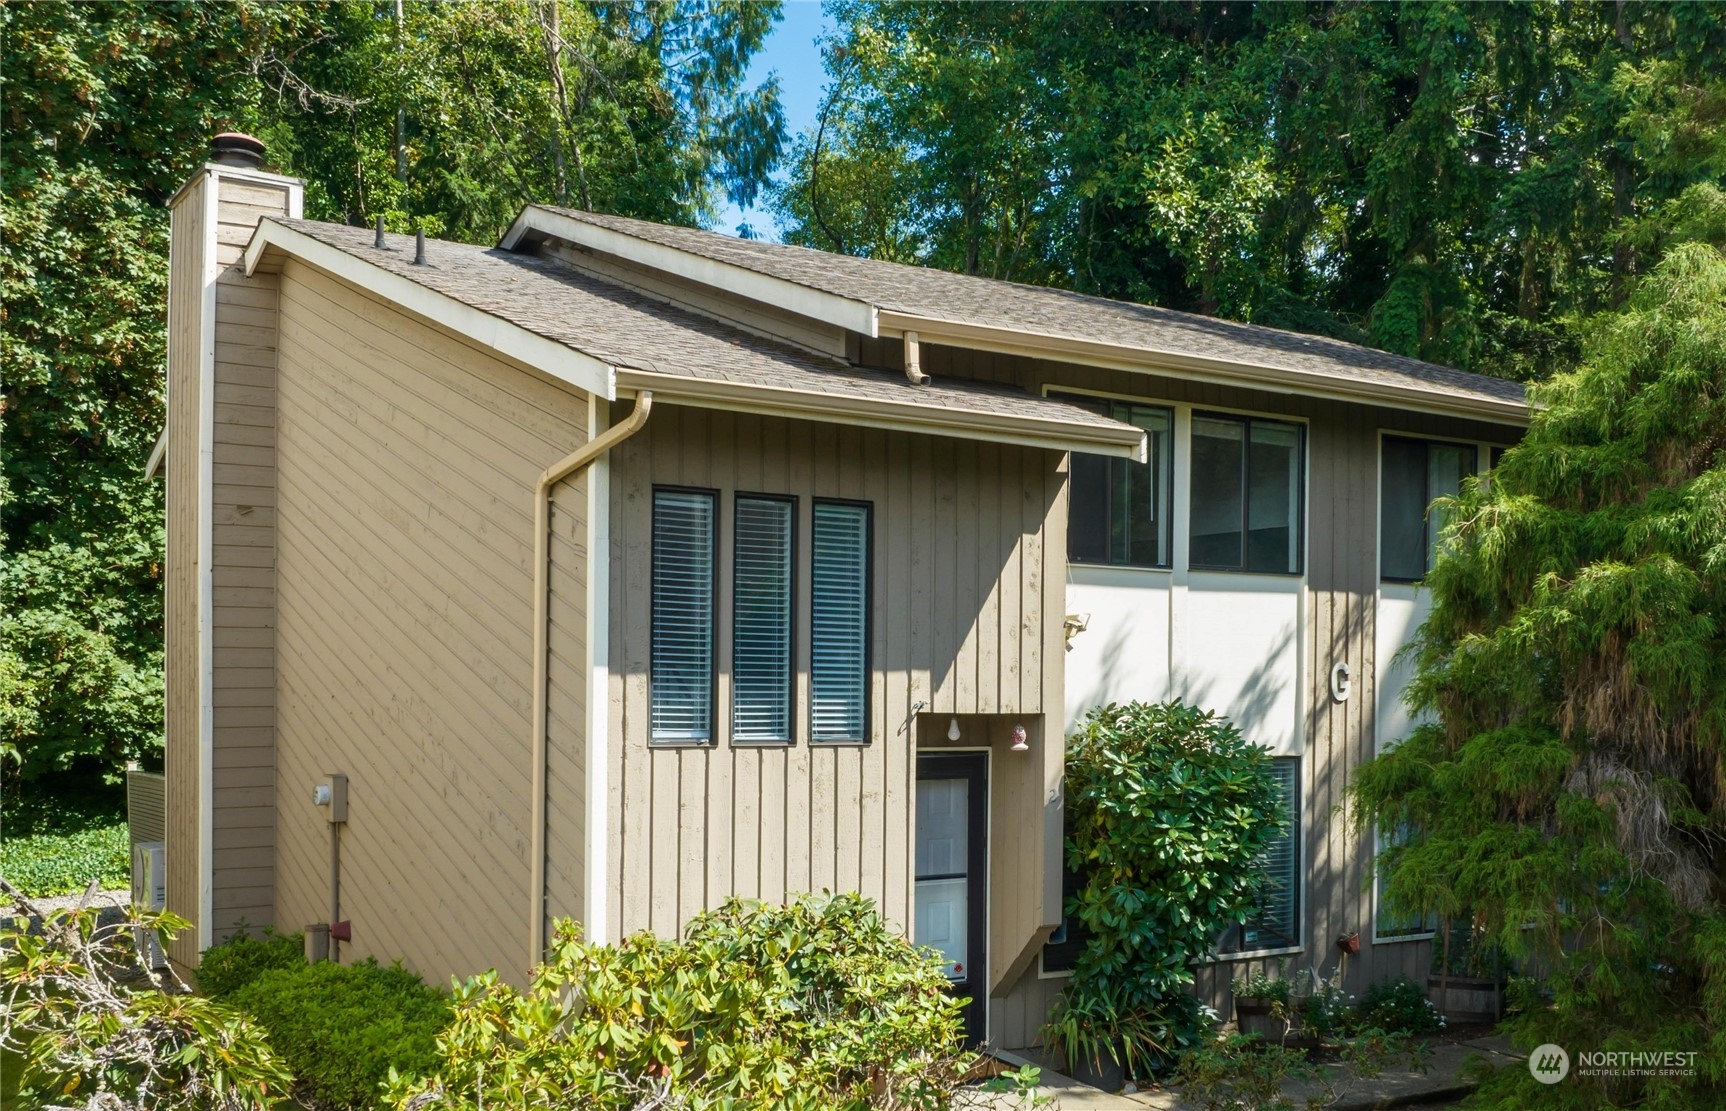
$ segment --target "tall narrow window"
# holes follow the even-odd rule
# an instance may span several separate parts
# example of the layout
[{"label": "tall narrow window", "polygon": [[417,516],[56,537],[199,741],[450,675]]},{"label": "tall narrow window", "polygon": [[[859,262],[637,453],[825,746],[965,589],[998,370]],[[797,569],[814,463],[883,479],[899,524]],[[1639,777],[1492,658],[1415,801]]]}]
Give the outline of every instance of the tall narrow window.
[{"label": "tall narrow window", "polygon": [[1423,578],[1432,567],[1446,521],[1442,513],[1432,511],[1432,502],[1439,497],[1459,493],[1463,479],[1475,472],[1477,461],[1474,445],[1427,441],[1388,436],[1383,439],[1381,466],[1381,578],[1394,581],[1414,582]]},{"label": "tall narrow window", "polygon": [[1298,757],[1280,757],[1272,760],[1272,771],[1278,785],[1287,822],[1283,832],[1268,846],[1259,859],[1266,876],[1245,924],[1229,928],[1217,946],[1220,953],[1292,948],[1300,945],[1300,867],[1301,819]]},{"label": "tall narrow window", "polygon": [[868,737],[868,614],[870,599],[870,507],[858,503],[818,502],[813,505],[810,664],[811,736],[814,741],[866,741]]},{"label": "tall narrow window", "polygon": [[651,568],[650,693],[651,740],[667,742],[709,742],[713,736],[715,558],[717,495],[710,492],[656,489],[653,495]]},{"label": "tall narrow window", "polygon": [[1165,408],[1113,400],[1061,395],[1066,399],[1142,429],[1147,433],[1147,461],[1139,464],[1130,460],[1075,453],[1071,459],[1069,527],[1069,557],[1072,562],[1160,568],[1171,565],[1172,463],[1173,413]]},{"label": "tall narrow window", "polygon": [[1195,569],[1294,574],[1301,571],[1303,539],[1303,504],[1304,428],[1292,423],[1214,414],[1197,414],[1193,417],[1190,546],[1190,564]]},{"label": "tall narrow window", "polygon": [[787,498],[737,495],[734,517],[732,689],[732,740],[739,742],[789,742],[792,738],[792,598],[795,501]]}]

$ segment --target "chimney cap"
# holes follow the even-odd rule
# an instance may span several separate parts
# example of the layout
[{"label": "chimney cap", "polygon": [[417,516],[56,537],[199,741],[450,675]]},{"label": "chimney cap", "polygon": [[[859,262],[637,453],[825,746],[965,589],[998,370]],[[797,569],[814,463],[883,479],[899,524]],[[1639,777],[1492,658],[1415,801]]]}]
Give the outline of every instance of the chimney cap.
[{"label": "chimney cap", "polygon": [[217,164],[256,169],[262,167],[266,148],[259,139],[243,133],[230,131],[220,133],[213,137],[210,144],[212,160]]}]

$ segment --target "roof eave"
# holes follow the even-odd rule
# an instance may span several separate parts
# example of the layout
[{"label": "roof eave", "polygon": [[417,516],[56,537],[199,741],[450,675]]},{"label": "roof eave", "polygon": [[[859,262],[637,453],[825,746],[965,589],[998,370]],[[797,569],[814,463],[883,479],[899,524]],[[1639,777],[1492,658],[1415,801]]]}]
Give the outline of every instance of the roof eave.
[{"label": "roof eave", "polygon": [[1129,425],[1103,426],[934,405],[850,397],[830,393],[693,378],[620,366],[617,373],[619,390],[652,390],[659,402],[832,423],[836,418],[855,426],[1117,457],[1143,462],[1148,458],[1145,432]]},{"label": "roof eave", "polygon": [[1531,415],[1527,403],[1450,392],[1439,388],[1406,387],[1311,371],[1290,369],[1050,335],[1042,333],[990,327],[884,310],[878,315],[882,336],[916,332],[920,341],[1135,372],[1172,375],[1187,379],[1360,404],[1376,404],[1401,410],[1526,426]]},{"label": "roof eave", "polygon": [[517,250],[539,238],[550,237],[767,304],[774,305],[801,316],[835,325],[872,338],[879,334],[876,307],[870,302],[844,297],[708,257],[650,241],[539,206],[526,205],[498,244],[504,250]]},{"label": "roof eave", "polygon": [[605,361],[548,338],[360,258],[266,217],[259,222],[245,249],[241,263],[247,276],[279,266],[279,257],[290,256],[350,284],[372,292],[412,314],[458,334],[507,357],[607,400],[616,399],[616,370]]}]

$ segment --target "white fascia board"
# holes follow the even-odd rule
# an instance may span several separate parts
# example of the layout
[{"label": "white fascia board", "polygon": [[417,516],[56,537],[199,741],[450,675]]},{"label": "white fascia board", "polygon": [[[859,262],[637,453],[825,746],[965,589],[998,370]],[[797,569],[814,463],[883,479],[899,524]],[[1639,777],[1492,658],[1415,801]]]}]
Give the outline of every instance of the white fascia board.
[{"label": "white fascia board", "polygon": [[1163,374],[1186,379],[1359,404],[1373,404],[1408,411],[1481,420],[1520,427],[1529,424],[1530,407],[1525,403],[1461,396],[1434,389],[1398,386],[1309,371],[1291,370],[1180,353],[1153,350],[883,311],[879,316],[883,336],[896,336],[908,331],[917,332],[921,342],[967,347],[1046,360],[1057,360],[1140,373]]},{"label": "white fascia board", "polygon": [[708,286],[717,291],[768,304],[803,317],[858,332],[871,339],[879,335],[878,310],[871,303],[837,295],[731,264],[643,239],[532,205],[523,209],[499,243],[502,249],[514,250],[531,231]]},{"label": "white fascia board", "polygon": [[1119,430],[1075,423],[937,406],[885,402],[820,392],[775,388],[692,378],[619,367],[618,384],[623,390],[652,390],[660,404],[674,404],[997,443],[1125,458],[1140,462],[1147,460],[1147,438],[1143,430],[1122,424]]},{"label": "white fascia board", "polygon": [[257,271],[269,250],[275,249],[346,282],[373,293],[404,310],[585,391],[613,401],[616,397],[616,376],[610,364],[470,305],[266,218],[260,221],[244,251],[243,266],[248,277]]},{"label": "white fascia board", "polygon": [[163,428],[156,441],[146,463],[143,476],[147,479],[154,478],[163,462],[168,443],[168,429],[165,423]]}]

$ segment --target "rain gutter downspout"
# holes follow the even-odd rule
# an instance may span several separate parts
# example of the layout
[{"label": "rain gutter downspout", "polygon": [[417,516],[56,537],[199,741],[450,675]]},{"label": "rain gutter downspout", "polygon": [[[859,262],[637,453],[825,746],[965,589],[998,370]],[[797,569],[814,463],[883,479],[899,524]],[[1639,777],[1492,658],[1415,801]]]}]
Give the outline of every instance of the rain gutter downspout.
[{"label": "rain gutter downspout", "polygon": [[[546,818],[547,717],[548,710],[549,538],[550,493],[553,486],[580,471],[641,429],[651,413],[653,393],[645,390],[636,394],[635,406],[626,419],[545,470],[538,479],[535,495],[533,669],[531,724],[531,776],[530,967],[542,960],[545,949],[545,897],[547,841]],[[605,852],[603,846],[589,846],[587,852]],[[589,805],[605,805],[604,800],[589,800]]]}]

